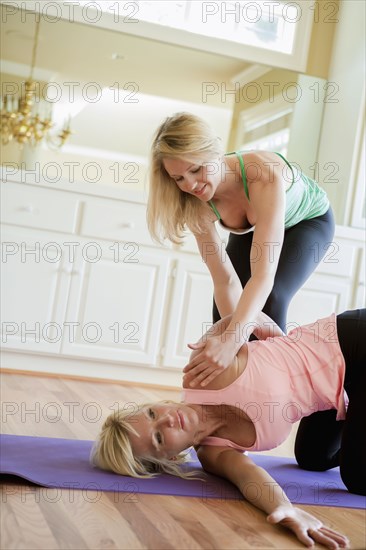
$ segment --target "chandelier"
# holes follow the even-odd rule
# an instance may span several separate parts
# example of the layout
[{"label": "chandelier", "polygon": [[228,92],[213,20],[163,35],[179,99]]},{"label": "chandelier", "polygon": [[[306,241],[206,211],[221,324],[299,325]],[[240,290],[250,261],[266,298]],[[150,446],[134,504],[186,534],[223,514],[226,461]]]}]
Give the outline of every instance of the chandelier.
[{"label": "chandelier", "polygon": [[57,135],[49,131],[55,126],[52,121],[52,104],[48,101],[44,101],[47,105],[46,114],[40,114],[40,108],[41,100],[37,92],[40,88],[39,82],[33,81],[33,75],[36,57],[38,43],[40,20],[38,20],[36,24],[30,75],[28,79],[24,84],[24,89],[18,98],[10,94],[1,98],[1,109],[0,113],[1,121],[1,129],[2,143],[5,145],[13,141],[23,146],[27,144],[33,147],[35,147],[43,141],[52,148],[58,149],[62,147],[70,135],[70,118]]}]

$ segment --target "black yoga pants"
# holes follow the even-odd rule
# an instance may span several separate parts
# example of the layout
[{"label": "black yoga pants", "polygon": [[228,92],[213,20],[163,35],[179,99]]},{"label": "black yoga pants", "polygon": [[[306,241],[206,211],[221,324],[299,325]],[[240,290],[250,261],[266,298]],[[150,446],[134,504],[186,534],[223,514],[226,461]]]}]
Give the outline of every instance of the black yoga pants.
[{"label": "black yoga pants", "polygon": [[346,372],[344,386],[349,398],[349,404],[345,421],[336,421],[337,410],[329,410],[316,412],[301,420],[298,430],[295,443],[295,456],[300,467],[307,470],[324,471],[339,465],[342,479],[348,490],[353,493],[366,495],[366,308],[353,311],[348,311],[337,316],[337,327],[339,343],[346,363]]},{"label": "black yoga pants", "polygon": [[[334,222],[333,213],[331,207],[324,215],[308,220],[303,221],[285,231],[284,240],[275,277],[273,289],[266,302],[263,311],[285,331],[288,306],[292,298],[310,276],[324,256],[333,239],[334,233]],[[253,232],[242,235],[230,234],[226,250],[244,288],[251,275],[250,254],[253,236]],[[217,321],[221,318],[214,302],[213,311],[213,322]],[[331,247],[328,253],[330,260],[335,257],[335,252]],[[262,252],[257,249],[257,256]]]}]

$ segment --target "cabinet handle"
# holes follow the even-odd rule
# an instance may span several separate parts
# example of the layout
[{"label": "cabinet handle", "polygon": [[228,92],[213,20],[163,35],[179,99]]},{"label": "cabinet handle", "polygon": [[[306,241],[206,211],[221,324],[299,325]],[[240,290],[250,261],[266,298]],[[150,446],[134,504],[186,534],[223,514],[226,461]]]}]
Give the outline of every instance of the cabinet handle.
[{"label": "cabinet handle", "polygon": [[30,214],[33,214],[35,211],[34,207],[32,206],[34,205],[27,205],[29,206],[25,206],[20,209],[21,210]]},{"label": "cabinet handle", "polygon": [[121,223],[120,226],[122,228],[135,228],[135,223],[133,222],[123,222],[125,223]]}]

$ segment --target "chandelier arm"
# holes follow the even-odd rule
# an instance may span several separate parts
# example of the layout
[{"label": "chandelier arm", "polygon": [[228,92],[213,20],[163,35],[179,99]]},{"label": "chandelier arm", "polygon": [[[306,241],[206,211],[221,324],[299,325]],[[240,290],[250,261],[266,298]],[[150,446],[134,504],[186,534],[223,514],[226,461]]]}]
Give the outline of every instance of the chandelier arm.
[{"label": "chandelier arm", "polygon": [[35,34],[33,48],[32,55],[31,68],[30,77],[31,81],[33,79],[33,75],[36,58],[36,56],[38,45],[39,32],[40,24],[40,18],[36,21],[36,25]]}]

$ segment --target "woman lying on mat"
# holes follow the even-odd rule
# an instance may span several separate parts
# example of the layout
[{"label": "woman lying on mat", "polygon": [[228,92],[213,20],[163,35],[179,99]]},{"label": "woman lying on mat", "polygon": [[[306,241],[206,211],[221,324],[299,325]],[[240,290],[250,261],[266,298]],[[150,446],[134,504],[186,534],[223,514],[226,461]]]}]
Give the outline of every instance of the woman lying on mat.
[{"label": "woman lying on mat", "polygon": [[[295,453],[299,466],[304,469],[322,471],[339,465],[342,478],[349,491],[365,495],[366,431],[365,397],[366,379],[366,310],[354,310],[337,316],[333,315],[293,330],[286,336],[271,337],[271,325],[267,323],[258,324],[255,333],[260,340],[243,345],[231,365],[204,389],[188,389],[193,370],[185,375],[183,381],[183,399],[181,403],[163,402],[138,406],[132,412],[129,406],[109,416],[105,422],[93,450],[92,459],[95,465],[123,475],[150,477],[153,472],[164,472],[183,477],[189,477],[180,471],[179,464],[185,461],[183,451],[194,445],[204,470],[226,478],[236,485],[250,502],[268,514],[268,522],[280,523],[292,530],[301,542],[308,546],[316,541],[330,548],[346,547],[348,539],[323,526],[317,519],[300,509],[293,507],[281,489],[263,469],[254,464],[244,451],[259,451],[272,449],[281,444],[290,433],[292,424],[301,418],[295,445]],[[223,334],[230,321],[229,316],[216,323],[201,340]],[[247,483],[257,483],[262,489],[252,499],[245,489]],[[269,494],[268,483],[275,487],[274,492]]]}]

